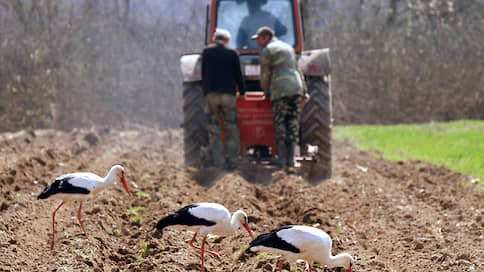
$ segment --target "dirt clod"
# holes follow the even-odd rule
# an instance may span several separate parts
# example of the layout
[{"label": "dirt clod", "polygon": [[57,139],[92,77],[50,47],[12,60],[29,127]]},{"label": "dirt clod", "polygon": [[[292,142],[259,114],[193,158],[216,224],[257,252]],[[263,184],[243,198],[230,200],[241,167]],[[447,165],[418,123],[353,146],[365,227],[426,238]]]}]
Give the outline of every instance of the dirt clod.
[{"label": "dirt clod", "polygon": [[89,133],[85,135],[83,139],[91,145],[95,145],[97,144],[99,140],[98,136],[97,136],[93,133]]}]

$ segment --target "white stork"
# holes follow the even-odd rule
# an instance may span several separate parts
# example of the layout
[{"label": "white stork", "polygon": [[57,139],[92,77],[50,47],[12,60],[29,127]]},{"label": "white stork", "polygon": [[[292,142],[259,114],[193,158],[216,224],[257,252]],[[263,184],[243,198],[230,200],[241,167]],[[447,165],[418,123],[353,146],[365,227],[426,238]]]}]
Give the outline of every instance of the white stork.
[{"label": "white stork", "polygon": [[[196,233],[195,234],[189,244],[189,245],[201,251],[201,271],[204,272],[204,251],[215,257],[220,261],[220,256],[215,252],[205,249],[206,238],[208,234],[221,235],[226,235],[232,233],[240,228],[240,226],[244,226],[253,240],[254,237],[248,223],[247,214],[241,210],[237,211],[231,216],[227,208],[219,204],[213,203],[196,203],[184,207],[160,220],[155,227],[161,232],[166,226],[172,226],[183,227]],[[200,247],[193,244],[199,232],[204,238]]]},{"label": "white stork", "polygon": [[80,204],[77,217],[84,233],[87,234],[81,220],[81,214],[82,202],[88,199],[89,197],[98,193],[109,185],[114,181],[121,181],[123,184],[126,191],[130,194],[130,193],[124,174],[124,169],[121,165],[116,165],[111,168],[106,177],[102,178],[92,173],[85,172],[73,173],[62,175],[56,178],[54,183],[44,189],[37,199],[45,199],[51,197],[60,198],[62,201],[52,214],[52,223],[53,231],[51,248],[54,248],[55,238],[55,215],[58,209],[66,202],[75,200],[79,200]]},{"label": "white stork", "polygon": [[310,272],[312,272],[311,265],[314,261],[326,266],[330,268],[335,267],[344,267],[347,272],[352,272],[351,268],[353,259],[348,253],[343,253],[333,256],[331,252],[332,246],[332,241],[329,235],[325,232],[319,229],[313,227],[292,225],[282,226],[258,237],[250,243],[248,250],[256,252],[257,251],[268,252],[275,255],[280,255],[281,259],[278,265],[279,271],[282,272],[282,265],[284,261],[293,262],[300,259],[306,261]]}]

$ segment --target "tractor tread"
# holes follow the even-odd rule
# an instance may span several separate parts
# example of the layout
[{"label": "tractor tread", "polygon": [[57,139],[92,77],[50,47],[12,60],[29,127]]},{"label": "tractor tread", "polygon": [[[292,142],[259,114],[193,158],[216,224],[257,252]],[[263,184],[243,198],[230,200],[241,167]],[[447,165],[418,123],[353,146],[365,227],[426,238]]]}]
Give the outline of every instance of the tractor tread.
[{"label": "tractor tread", "polygon": [[314,79],[307,83],[310,98],[304,106],[300,122],[301,138],[301,147],[302,153],[305,152],[306,146],[309,144],[318,146],[318,152],[313,155],[313,159],[311,165],[308,169],[310,173],[307,173],[309,180],[313,180],[323,178],[327,178],[331,177],[331,170],[332,166],[331,155],[331,132],[332,128],[331,121],[331,101],[330,99],[331,95],[329,87],[320,79]]},{"label": "tractor tread", "polygon": [[184,119],[182,125],[184,132],[184,152],[185,166],[190,167],[199,167],[202,165],[201,146],[208,146],[208,133],[206,129],[206,116],[204,112],[205,100],[203,94],[201,83],[192,83],[190,84],[184,84],[183,97],[183,111]]}]

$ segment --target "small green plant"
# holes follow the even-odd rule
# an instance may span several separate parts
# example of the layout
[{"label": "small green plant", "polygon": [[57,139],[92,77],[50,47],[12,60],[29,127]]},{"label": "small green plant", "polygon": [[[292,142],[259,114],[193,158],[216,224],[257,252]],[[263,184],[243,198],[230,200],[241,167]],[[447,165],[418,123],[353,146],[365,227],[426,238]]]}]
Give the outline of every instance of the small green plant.
[{"label": "small green plant", "polygon": [[120,134],[120,136],[138,136],[140,133],[140,131],[136,130],[124,130],[126,131],[122,131]]},{"label": "small green plant", "polygon": [[102,239],[99,237],[94,237],[95,241],[98,243],[100,244],[98,245],[102,245],[104,243]]},{"label": "small green plant", "polygon": [[148,256],[149,252],[148,244],[147,242],[143,242],[142,244],[141,242],[141,248],[142,256],[140,257],[145,258]]},{"label": "small green plant", "polygon": [[162,193],[169,192],[170,190],[167,184],[161,184],[158,190],[158,191]]},{"label": "small green plant", "polygon": [[140,177],[141,180],[144,180],[149,178],[152,176],[148,173],[143,173]]},{"label": "small green plant", "polygon": [[138,193],[137,191],[137,196],[144,197],[148,197],[151,195],[148,193],[143,191],[139,191]]},{"label": "small green plant", "polygon": [[116,237],[120,237],[121,235],[121,231],[118,229],[114,229],[113,231],[113,235]]},{"label": "small green plant", "polygon": [[139,225],[142,225],[143,221],[143,216],[141,215],[136,215],[133,217],[133,221]]},{"label": "small green plant", "polygon": [[339,223],[338,222],[337,228],[337,232],[341,232],[342,230],[341,224]]},{"label": "small green plant", "polygon": [[297,268],[291,268],[291,272],[302,272]]},{"label": "small green plant", "polygon": [[363,260],[366,261],[364,262],[368,264],[372,261],[370,259],[366,258],[367,257],[363,254],[358,254],[358,258]]},{"label": "small green plant", "polygon": [[134,215],[133,220],[136,224],[141,225],[143,222],[143,218],[142,214],[144,210],[144,207],[138,206],[136,207],[132,207],[127,210],[126,215]]},{"label": "small green plant", "polygon": [[234,255],[234,262],[233,260],[232,265],[236,265],[239,260],[241,259],[244,253],[248,248],[249,246],[247,245],[243,245]]},{"label": "small green plant", "polygon": [[139,206],[135,207],[132,207],[127,210],[126,215],[136,215],[143,212],[144,208],[145,207]]},{"label": "small green plant", "polygon": [[257,257],[257,262],[259,263],[263,263],[263,264],[267,262],[267,253],[264,252],[260,254]]}]

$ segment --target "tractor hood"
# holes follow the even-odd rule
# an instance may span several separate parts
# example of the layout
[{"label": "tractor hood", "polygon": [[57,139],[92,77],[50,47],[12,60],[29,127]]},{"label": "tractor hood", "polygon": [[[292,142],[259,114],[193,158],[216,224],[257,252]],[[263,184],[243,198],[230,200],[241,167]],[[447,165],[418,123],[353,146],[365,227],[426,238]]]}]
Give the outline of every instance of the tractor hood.
[{"label": "tractor hood", "polygon": [[200,56],[202,56],[198,53],[193,53],[195,54],[189,54],[183,55],[180,59],[180,68],[182,73],[183,81],[184,82],[191,82],[200,81],[201,79],[201,60]]},{"label": "tractor hood", "polygon": [[326,76],[331,74],[330,57],[330,50],[327,48],[323,49],[319,49],[303,51],[298,61],[298,65],[304,74],[308,76]]}]

